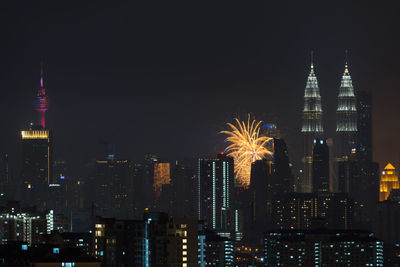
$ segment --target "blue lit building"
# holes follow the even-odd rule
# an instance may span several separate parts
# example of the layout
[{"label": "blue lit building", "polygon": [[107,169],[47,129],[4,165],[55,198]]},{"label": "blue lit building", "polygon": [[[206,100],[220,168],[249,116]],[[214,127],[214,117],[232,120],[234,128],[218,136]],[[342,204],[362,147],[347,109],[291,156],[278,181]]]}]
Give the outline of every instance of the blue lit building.
[{"label": "blue lit building", "polygon": [[199,159],[198,164],[198,190],[197,194],[198,198],[198,218],[205,221],[210,229],[217,231],[225,232],[234,231],[234,224],[232,218],[233,211],[232,207],[233,201],[234,173],[234,162],[232,157],[228,157],[222,153],[215,158],[207,159]]},{"label": "blue lit building", "polygon": [[199,266],[218,266],[222,267],[229,266],[234,266],[234,246],[232,240],[225,237],[222,237],[215,232],[211,231],[201,231],[198,236],[199,244],[199,250],[198,256],[199,260],[198,262]]},{"label": "blue lit building", "polygon": [[377,239],[372,232],[353,230],[346,231],[340,230],[316,229],[314,230],[299,231],[293,230],[282,230],[266,232],[264,240],[265,266],[308,266],[325,267],[336,266],[384,266],[383,249],[383,242]]}]

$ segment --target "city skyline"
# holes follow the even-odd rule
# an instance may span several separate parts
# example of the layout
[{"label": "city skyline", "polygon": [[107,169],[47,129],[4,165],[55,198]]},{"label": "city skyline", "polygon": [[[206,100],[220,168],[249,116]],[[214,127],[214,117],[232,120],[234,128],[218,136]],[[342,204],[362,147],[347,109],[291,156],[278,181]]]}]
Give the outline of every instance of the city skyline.
[{"label": "city skyline", "polygon": [[[40,61],[43,57],[47,92],[51,103],[47,116],[48,125],[54,130],[55,157],[68,161],[74,176],[81,174],[82,166],[102,152],[102,142],[116,143],[118,153],[127,158],[140,159],[145,153],[153,152],[169,159],[212,155],[223,150],[223,137],[217,133],[237,114],[253,112],[258,120],[264,117],[278,117],[278,127],[285,135],[293,162],[300,157],[296,143],[301,123],[302,96],[309,65],[309,53],[313,49],[326,124],[335,120],[336,97],[345,60],[344,50],[348,49],[348,59],[354,85],[357,90],[373,91],[374,108],[374,158],[382,166],[389,160],[396,165],[400,160],[399,153],[392,148],[398,141],[393,131],[379,131],[394,119],[389,106],[397,109],[396,68],[392,60],[398,52],[392,49],[398,40],[386,31],[378,31],[378,24],[389,30],[392,26],[386,20],[373,25],[364,13],[358,11],[353,15],[344,11],[345,22],[329,25],[322,14],[335,14],[342,10],[336,7],[318,14],[314,19],[318,22],[310,30],[308,18],[301,20],[297,28],[302,35],[295,46],[288,45],[295,37],[283,36],[279,29],[293,33],[288,23],[279,21],[275,30],[269,23],[275,16],[271,10],[281,4],[261,5],[259,12],[252,6],[240,7],[234,4],[230,7],[231,15],[223,13],[227,21],[223,23],[216,13],[222,6],[211,9],[184,5],[173,11],[172,6],[161,6],[154,9],[159,16],[151,24],[147,16],[153,7],[145,5],[113,7],[110,17],[118,17],[128,23],[124,26],[120,20],[112,22],[93,13],[105,14],[107,7],[100,4],[87,7],[87,17],[72,8],[61,13],[52,6],[24,6],[21,13],[9,3],[10,12],[3,17],[12,21],[19,17],[22,23],[11,26],[4,49],[10,53],[4,57],[3,76],[3,86],[8,92],[2,100],[1,110],[7,129],[1,133],[0,144],[10,155],[10,163],[18,161],[18,138],[16,133],[38,117],[32,106],[32,99],[39,85]],[[175,38],[165,44],[157,45],[159,38],[146,35],[145,30],[152,30],[164,37],[171,36]],[[119,42],[130,24],[139,38],[127,37],[126,42]],[[361,23],[371,25],[371,32],[362,29],[356,37],[349,34],[361,27]],[[214,48],[211,44],[196,42],[203,37],[220,41]],[[144,11],[133,20],[125,10]],[[111,24],[103,30],[115,37],[110,39],[99,33],[107,22]],[[326,137],[333,136],[334,126],[325,125]],[[183,30],[188,34],[185,42],[180,45],[178,36]],[[68,15],[76,15],[80,26],[69,23]],[[32,44],[30,50],[18,44],[20,38],[26,38],[27,45]],[[394,42],[377,43],[378,37],[387,37]],[[194,20],[180,12],[186,9],[194,14]],[[333,45],[326,40],[328,31],[335,40]],[[233,14],[243,14],[243,19],[235,22]],[[36,10],[41,10],[42,17],[33,20]],[[210,94],[213,100],[202,110]],[[199,22],[205,22],[204,26],[209,32],[202,31]],[[162,31],[167,26],[179,26],[170,28],[163,36]],[[165,18],[162,7],[172,15]],[[287,15],[300,16],[293,9]],[[32,21],[32,29],[23,23]],[[276,38],[286,44],[279,47]],[[22,32],[17,37],[11,29]],[[387,8],[381,7],[383,12],[392,12]],[[237,33],[232,31],[242,24]],[[71,146],[69,139],[77,140]],[[16,18],[10,18],[8,14],[15,14]],[[216,31],[224,32],[220,38]],[[238,36],[252,37],[244,40]],[[166,25],[157,26],[162,20]],[[373,36],[372,42],[364,42]],[[259,14],[253,19],[252,12]],[[318,7],[305,12],[314,12]],[[270,35],[262,34],[266,29]],[[164,143],[163,136],[170,141]],[[180,22],[188,22],[184,27]],[[261,15],[263,11],[270,16]],[[368,9],[367,3],[362,10]],[[58,53],[61,48],[65,53]],[[60,29],[52,25],[60,25]]]},{"label": "city skyline", "polygon": [[0,101],[0,117],[5,128],[0,132],[0,265],[59,266],[180,266],[260,267],[265,266],[400,266],[400,140],[397,136],[400,92],[399,37],[396,33],[399,23],[396,4],[338,1],[330,3],[284,2],[177,2],[165,1],[119,2],[83,1],[77,6],[69,2],[28,1],[24,3],[5,2],[0,12],[0,23],[6,26],[0,46],[0,85],[3,89]]}]

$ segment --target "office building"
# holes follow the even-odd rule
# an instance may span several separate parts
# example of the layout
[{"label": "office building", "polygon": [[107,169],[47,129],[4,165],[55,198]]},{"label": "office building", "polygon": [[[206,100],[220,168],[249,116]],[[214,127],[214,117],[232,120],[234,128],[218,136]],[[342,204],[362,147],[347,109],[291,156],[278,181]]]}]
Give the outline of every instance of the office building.
[{"label": "office building", "polygon": [[133,205],[133,164],[128,160],[116,158],[114,155],[96,161],[94,178],[95,192],[96,215],[100,215],[108,217],[121,218],[127,219],[133,217],[134,210]]},{"label": "office building", "polygon": [[41,210],[47,209],[48,189],[52,176],[52,168],[53,164],[52,159],[53,156],[52,151],[52,139],[50,130],[37,128],[32,126],[29,130],[25,130],[21,132],[22,142],[22,162],[21,173],[23,185],[22,195],[23,203],[26,205],[35,205]]},{"label": "office building", "polygon": [[336,125],[337,141],[336,143],[337,151],[336,155],[339,161],[347,161],[352,151],[356,150],[357,121],[357,114],[356,99],[352,82],[352,79],[350,75],[347,62],[346,61],[344,73],[341,80],[341,84],[338,93],[338,100],[337,109],[336,113],[337,117]]},{"label": "office building", "polygon": [[172,208],[169,213],[174,217],[194,216],[198,215],[196,213],[196,177],[195,172],[192,167],[178,162],[173,166],[171,174],[172,198]]},{"label": "office building", "polygon": [[248,209],[249,211],[244,210],[244,223],[247,237],[252,238],[258,238],[265,228],[271,224],[272,202],[274,195],[279,194],[284,194],[293,192],[294,188],[294,180],[292,174],[286,145],[283,139],[274,138],[273,147],[274,145],[274,152],[271,159],[264,159],[255,161],[252,165],[251,170],[251,174],[250,187],[246,193],[240,194],[245,198],[242,200],[244,204],[249,203],[250,206],[241,205]]},{"label": "office building", "polygon": [[304,96],[303,121],[301,131],[303,138],[303,155],[302,160],[303,166],[302,175],[298,191],[303,192],[311,192],[312,186],[312,154],[313,140],[322,136],[324,131],[322,121],[322,115],[323,113],[321,103],[321,98],[319,90],[317,78],[314,71],[314,66],[312,61],[311,64],[311,69],[307,81]]},{"label": "office building", "polygon": [[313,192],[329,192],[329,148],[326,140],[320,139],[315,139],[314,142],[313,154],[312,169]]}]

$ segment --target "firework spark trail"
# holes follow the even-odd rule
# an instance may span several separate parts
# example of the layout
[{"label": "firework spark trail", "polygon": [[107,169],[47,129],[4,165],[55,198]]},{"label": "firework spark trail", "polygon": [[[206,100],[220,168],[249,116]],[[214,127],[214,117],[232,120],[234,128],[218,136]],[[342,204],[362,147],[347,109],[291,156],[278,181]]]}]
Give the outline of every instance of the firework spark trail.
[{"label": "firework spark trail", "polygon": [[260,136],[260,127],[261,121],[257,122],[254,119],[250,124],[250,115],[248,115],[247,125],[246,122],[235,119],[236,125],[230,123],[226,124],[230,127],[230,131],[221,131],[222,134],[228,135],[225,141],[232,143],[225,149],[229,156],[234,157],[236,182],[245,187],[249,186],[250,182],[251,165],[254,161],[265,158],[266,156],[271,155],[274,153],[265,146],[273,139],[266,136]]}]

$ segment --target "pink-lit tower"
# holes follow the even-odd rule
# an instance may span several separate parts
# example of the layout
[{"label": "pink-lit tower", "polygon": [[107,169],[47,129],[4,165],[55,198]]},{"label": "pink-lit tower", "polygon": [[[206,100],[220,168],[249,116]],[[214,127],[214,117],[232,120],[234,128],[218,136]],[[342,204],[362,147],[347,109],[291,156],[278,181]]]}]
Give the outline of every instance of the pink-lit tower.
[{"label": "pink-lit tower", "polygon": [[40,83],[40,87],[38,90],[36,98],[35,107],[38,112],[39,112],[40,116],[40,124],[45,130],[45,114],[48,109],[49,103],[48,97],[46,93],[46,89],[44,87],[44,80],[43,67],[43,63],[41,63],[41,68]]}]

